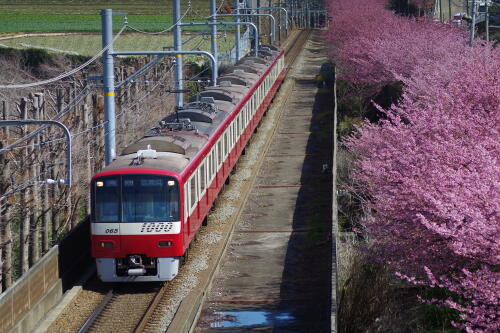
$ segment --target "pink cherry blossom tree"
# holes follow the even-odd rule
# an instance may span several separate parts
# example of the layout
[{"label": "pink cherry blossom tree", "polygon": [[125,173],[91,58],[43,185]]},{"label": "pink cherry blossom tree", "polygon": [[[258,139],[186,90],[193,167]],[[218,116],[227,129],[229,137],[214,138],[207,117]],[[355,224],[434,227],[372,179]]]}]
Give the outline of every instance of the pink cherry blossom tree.
[{"label": "pink cherry blossom tree", "polygon": [[[372,252],[381,260],[394,266],[401,276],[412,282],[446,289],[457,296],[459,300],[430,300],[460,311],[463,322],[454,324],[471,332],[495,332],[499,330],[500,276],[498,269],[500,262],[500,162],[500,50],[486,43],[478,43],[472,48],[468,47],[462,31],[451,27],[422,20],[399,17],[384,9],[382,0],[330,1],[333,26],[328,36],[333,45],[332,52],[342,69],[342,79],[379,85],[399,80],[405,84],[404,93],[399,103],[386,110],[381,110],[387,117],[376,124],[366,123],[344,143],[358,156],[357,168],[353,175],[358,184],[356,190],[367,198],[365,205],[372,213],[363,221],[364,231],[370,241]],[[368,20],[374,13],[377,17],[369,24],[352,21],[353,17]]]}]

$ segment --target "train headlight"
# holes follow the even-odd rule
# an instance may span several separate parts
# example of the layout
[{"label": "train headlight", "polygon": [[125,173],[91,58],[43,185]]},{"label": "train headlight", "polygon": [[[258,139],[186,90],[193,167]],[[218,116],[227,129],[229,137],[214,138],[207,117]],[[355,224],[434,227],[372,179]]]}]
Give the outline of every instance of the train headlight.
[{"label": "train headlight", "polygon": [[175,185],[175,181],[171,180],[169,180],[168,182],[167,180],[167,185],[170,186],[174,186]]},{"label": "train headlight", "polygon": [[104,186],[104,182],[102,181],[97,181],[96,183],[96,187],[103,187]]},{"label": "train headlight", "polygon": [[106,241],[102,241],[101,243],[100,241],[100,246],[103,248],[113,248],[113,242]]}]

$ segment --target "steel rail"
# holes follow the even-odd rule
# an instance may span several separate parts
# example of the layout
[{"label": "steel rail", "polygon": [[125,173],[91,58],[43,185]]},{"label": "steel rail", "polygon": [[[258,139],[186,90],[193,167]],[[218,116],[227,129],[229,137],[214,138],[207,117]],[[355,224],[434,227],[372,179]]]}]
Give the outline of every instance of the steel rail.
[{"label": "steel rail", "polygon": [[147,324],[153,315],[161,300],[165,293],[166,289],[167,283],[164,283],[164,284],[158,292],[151,301],[144,315],[141,320],[136,326],[133,332],[135,333],[139,333],[143,332],[146,327]]},{"label": "steel rail", "polygon": [[110,302],[114,295],[113,290],[110,290],[101,302],[87,319],[82,326],[77,332],[78,333],[86,333],[97,318],[103,311],[105,308]]}]

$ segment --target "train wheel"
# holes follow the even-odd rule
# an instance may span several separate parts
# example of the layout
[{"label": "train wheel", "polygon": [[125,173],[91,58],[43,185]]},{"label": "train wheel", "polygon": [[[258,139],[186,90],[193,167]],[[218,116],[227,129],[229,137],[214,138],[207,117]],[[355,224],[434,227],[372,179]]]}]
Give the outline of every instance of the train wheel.
[{"label": "train wheel", "polygon": [[208,216],[206,216],[203,221],[202,224],[202,226],[207,226],[208,224]]},{"label": "train wheel", "polygon": [[225,181],[225,185],[229,185],[230,183],[230,177],[229,174]]},{"label": "train wheel", "polygon": [[242,151],[241,155],[245,155],[246,153],[246,149],[245,147]]}]

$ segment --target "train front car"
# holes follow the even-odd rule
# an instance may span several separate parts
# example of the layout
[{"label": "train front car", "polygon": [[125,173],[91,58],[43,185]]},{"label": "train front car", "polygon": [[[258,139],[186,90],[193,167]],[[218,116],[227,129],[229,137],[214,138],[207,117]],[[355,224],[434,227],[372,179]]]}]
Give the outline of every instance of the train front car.
[{"label": "train front car", "polygon": [[181,216],[181,187],[178,175],[170,170],[184,167],[188,162],[180,155],[160,152],[150,149],[145,149],[133,154],[127,154],[120,156],[101,172],[94,176],[91,183],[91,198],[92,202],[91,229],[92,256],[96,259],[96,264],[99,277],[103,282],[133,282],[164,281],[173,279],[177,274],[181,257],[184,251],[183,246]]}]

